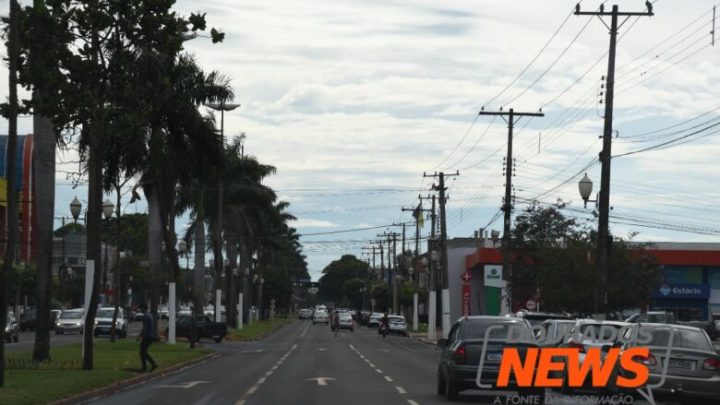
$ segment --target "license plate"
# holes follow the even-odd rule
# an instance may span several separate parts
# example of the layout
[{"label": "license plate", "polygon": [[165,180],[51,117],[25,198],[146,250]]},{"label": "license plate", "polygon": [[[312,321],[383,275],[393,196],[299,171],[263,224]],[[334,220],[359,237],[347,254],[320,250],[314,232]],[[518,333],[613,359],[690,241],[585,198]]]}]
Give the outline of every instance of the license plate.
[{"label": "license plate", "polygon": [[501,359],[501,353],[497,353],[493,352],[494,353],[487,353],[486,356],[486,360],[491,361],[500,361]]},{"label": "license plate", "polygon": [[669,364],[669,366],[673,368],[684,369],[692,370],[694,367],[695,362],[690,360],[670,359]]}]

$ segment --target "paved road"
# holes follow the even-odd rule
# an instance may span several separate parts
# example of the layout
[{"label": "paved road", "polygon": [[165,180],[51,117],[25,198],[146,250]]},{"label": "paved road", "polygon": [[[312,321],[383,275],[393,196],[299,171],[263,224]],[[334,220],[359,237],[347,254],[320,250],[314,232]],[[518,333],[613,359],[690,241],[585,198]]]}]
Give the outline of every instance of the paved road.
[{"label": "paved road", "polygon": [[[19,342],[15,343],[5,343],[5,349],[8,352],[32,351],[34,347],[35,333],[34,331],[26,331],[19,334]],[[56,335],[53,330],[51,332],[50,341],[51,347],[56,347],[74,343],[80,343],[82,340],[82,335],[78,334],[68,334]],[[142,326],[140,322],[130,322],[128,332],[128,338],[138,335]],[[100,336],[95,339],[108,339],[108,336]],[[160,327],[163,327],[163,323],[160,323]]]},{"label": "paved road", "polygon": [[[445,398],[436,395],[436,373],[439,350],[433,346],[413,339],[395,336],[384,339],[374,331],[358,327],[354,332],[344,331],[335,338],[327,326],[313,326],[307,322],[297,322],[284,328],[262,341],[256,342],[208,344],[224,354],[220,358],[202,364],[177,374],[150,382],[93,402],[99,405],[155,404],[227,404],[244,405],[267,404],[410,404],[446,404]],[[460,403],[492,403],[500,395],[501,403],[506,404],[506,393],[481,394],[475,390],[461,394]],[[550,391],[549,396],[554,404],[571,404]]]}]

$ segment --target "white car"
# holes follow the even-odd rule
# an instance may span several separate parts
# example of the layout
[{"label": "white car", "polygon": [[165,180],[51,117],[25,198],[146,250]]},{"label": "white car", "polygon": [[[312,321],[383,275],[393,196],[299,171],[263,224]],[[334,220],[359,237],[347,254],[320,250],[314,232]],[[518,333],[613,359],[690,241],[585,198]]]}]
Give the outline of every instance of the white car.
[{"label": "white car", "polygon": [[[95,337],[101,334],[110,334],[114,312],[114,307],[104,307],[97,311],[93,333]],[[123,310],[122,308],[118,308],[116,323],[116,334],[121,338],[127,338],[127,321],[124,317]]]},{"label": "white car", "polygon": [[158,309],[158,317],[161,319],[169,319],[169,310],[167,306],[160,306]]},{"label": "white car", "polygon": [[402,335],[407,337],[409,335],[407,331],[407,325],[404,316],[392,315],[388,315],[388,326],[389,332]]},{"label": "white car", "polygon": [[55,334],[63,334],[67,332],[70,332],[82,334],[84,329],[84,309],[74,309],[72,310],[64,310],[60,315],[55,325]]},{"label": "white car", "polygon": [[339,312],[338,317],[339,315],[339,325],[340,329],[350,329],[351,332],[354,332],[354,323],[351,314],[348,312]]},{"label": "white car", "polygon": [[384,315],[383,313],[372,313],[368,321],[367,326],[370,327],[378,327]]},{"label": "white car", "polygon": [[312,321],[313,325],[317,324],[318,323],[323,323],[327,325],[329,325],[329,317],[327,312],[325,311],[320,310],[316,310],[313,315]]}]

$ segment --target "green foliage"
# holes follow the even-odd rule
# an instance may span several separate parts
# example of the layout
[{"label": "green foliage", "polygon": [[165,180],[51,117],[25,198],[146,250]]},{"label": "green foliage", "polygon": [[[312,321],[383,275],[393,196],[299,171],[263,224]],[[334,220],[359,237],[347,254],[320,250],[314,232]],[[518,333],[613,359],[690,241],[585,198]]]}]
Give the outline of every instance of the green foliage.
[{"label": "green foliage", "polygon": [[372,286],[371,289],[371,297],[374,301],[374,307],[376,311],[381,312],[389,311],[391,306],[392,294],[391,290],[389,285],[384,283],[380,283]]},{"label": "green foliage", "polygon": [[367,263],[359,259],[353,255],[343,255],[340,259],[332,262],[323,269],[323,275],[319,281],[319,289],[318,294],[321,299],[334,302],[340,302],[346,297],[344,289],[345,282],[354,279],[366,279],[368,274],[369,268]]},{"label": "green foliage", "polygon": [[[516,225],[513,231],[513,248],[511,252],[512,272],[510,286],[515,306],[521,306],[529,299],[540,299],[543,310],[552,311],[566,311],[576,313],[591,313],[593,309],[593,296],[600,284],[595,262],[596,246],[596,235],[589,227],[579,224],[573,219],[565,217],[560,211],[565,205],[561,201],[551,206],[531,205],[516,218]],[[657,285],[661,272],[656,262],[644,250],[644,246],[631,246],[619,238],[613,242],[608,279],[609,290],[608,299],[609,311],[644,306],[652,288]]]}]

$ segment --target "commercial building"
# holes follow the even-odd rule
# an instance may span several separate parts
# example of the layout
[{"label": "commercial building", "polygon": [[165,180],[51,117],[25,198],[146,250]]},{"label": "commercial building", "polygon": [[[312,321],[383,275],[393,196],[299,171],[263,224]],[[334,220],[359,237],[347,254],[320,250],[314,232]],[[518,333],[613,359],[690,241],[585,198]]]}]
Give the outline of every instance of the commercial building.
[{"label": "commercial building", "polygon": [[[659,286],[648,298],[648,310],[663,310],[674,312],[679,320],[700,320],[709,319],[713,314],[720,315],[720,243],[677,243],[659,242],[650,244],[648,251],[657,258],[662,270],[663,278]],[[448,241],[449,275],[449,284],[451,300],[451,319],[456,319],[463,315],[463,307],[473,315],[482,314],[495,315],[509,313],[505,292],[506,283],[498,276],[502,273],[502,255],[497,242],[467,238]],[[540,295],[539,299],[532,299],[517,305],[532,310],[542,310],[542,300]]]}]

